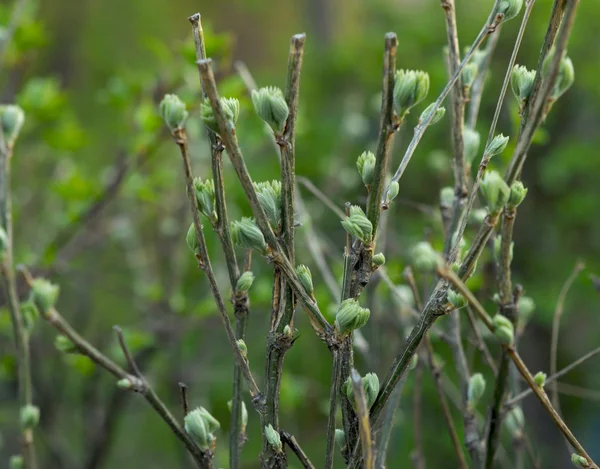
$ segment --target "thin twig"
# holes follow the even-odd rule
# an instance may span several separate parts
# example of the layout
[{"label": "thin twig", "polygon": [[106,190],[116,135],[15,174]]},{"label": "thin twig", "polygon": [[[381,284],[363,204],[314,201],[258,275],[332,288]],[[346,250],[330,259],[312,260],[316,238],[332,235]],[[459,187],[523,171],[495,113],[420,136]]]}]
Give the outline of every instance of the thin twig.
[{"label": "thin twig", "polygon": [[295,454],[302,465],[306,469],[315,469],[315,466],[311,462],[308,457],[302,449],[298,443],[294,436],[287,432],[281,430],[280,434],[282,439],[285,443]]},{"label": "thin twig", "polygon": [[356,412],[358,419],[360,434],[360,440],[362,449],[363,463],[363,469],[374,469],[375,460],[374,460],[372,436],[368,410],[364,391],[359,373],[354,369],[352,369],[350,375],[354,396]]},{"label": "thin twig", "polygon": [[[537,397],[559,429],[579,455],[587,459],[589,468],[598,469],[598,467],[553,407],[543,388],[537,385],[531,373],[512,344],[503,344],[501,345],[515,365],[517,369]],[[445,268],[438,268],[439,274],[447,279],[467,300],[472,306],[480,318],[493,334],[495,327],[488,314],[473,294],[463,282],[451,269]]]},{"label": "thin twig", "polygon": [[415,443],[415,447],[411,455],[411,460],[413,461],[414,469],[425,469],[425,462],[423,446],[422,408],[422,399],[423,391],[422,387],[423,367],[420,363],[415,370],[415,381],[414,385],[412,406],[413,416],[413,430]]},{"label": "thin twig", "polygon": [[341,219],[345,218],[344,212],[326,195],[319,189],[308,179],[304,177],[297,177],[297,181],[303,185],[307,189],[328,208],[336,215]]},{"label": "thin twig", "polygon": [[330,390],[330,409],[328,418],[326,440],[326,444],[325,469],[332,469],[334,463],[335,441],[336,418],[337,412],[337,404],[340,385],[341,370],[340,351],[336,349],[332,350],[333,359],[332,378]]},{"label": "thin twig", "polygon": [[189,412],[188,386],[184,383],[179,381],[178,385],[180,389],[181,402],[183,415],[185,417]]}]

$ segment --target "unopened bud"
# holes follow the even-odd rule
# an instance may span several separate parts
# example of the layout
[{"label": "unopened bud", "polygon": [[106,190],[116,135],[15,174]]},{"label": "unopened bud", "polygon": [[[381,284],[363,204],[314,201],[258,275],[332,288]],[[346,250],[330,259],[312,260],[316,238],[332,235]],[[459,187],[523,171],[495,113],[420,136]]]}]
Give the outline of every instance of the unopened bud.
[{"label": "unopened bud", "polygon": [[186,106],[176,94],[166,94],[164,97],[159,106],[159,113],[171,131],[172,132],[182,129],[189,114],[186,108]]},{"label": "unopened bud", "polygon": [[528,70],[525,66],[515,65],[511,75],[511,85],[513,93],[518,101],[520,106],[528,99],[531,93],[536,76],[536,71],[532,70]]},{"label": "unopened bud", "polygon": [[[556,100],[561,96],[573,85],[575,77],[574,74],[574,67],[570,57],[564,56],[560,63],[558,74],[551,96],[551,100]],[[542,75],[545,79],[548,77],[550,70],[550,64],[552,63],[555,53],[555,49],[552,49],[545,59],[542,68]]]},{"label": "unopened bud", "polygon": [[186,242],[191,251],[196,255],[200,254],[199,247],[194,223],[192,223],[189,228],[186,235]]},{"label": "unopened bud", "polygon": [[40,417],[40,411],[38,407],[30,404],[22,407],[20,413],[20,421],[22,429],[33,429],[38,425]]},{"label": "unopened bud", "polygon": [[507,21],[517,16],[519,13],[523,5],[523,0],[503,0],[499,2],[496,12],[496,14],[503,14],[504,16],[503,21]]},{"label": "unopened bud", "polygon": [[547,374],[543,372],[539,371],[534,377],[534,380],[537,386],[542,387],[544,387],[547,377]]},{"label": "unopened bud", "polygon": [[346,334],[362,327],[366,324],[370,316],[370,312],[369,309],[361,307],[357,300],[351,298],[343,301],[342,302],[336,315],[335,324],[337,329],[340,334]]},{"label": "unopened bud", "polygon": [[396,74],[393,95],[396,112],[402,120],[411,108],[423,100],[428,95],[430,82],[429,76],[426,72],[410,70],[399,70]]},{"label": "unopened bud", "polygon": [[[445,107],[439,106],[435,111],[432,116],[429,125],[433,125],[439,122],[444,116],[446,112]],[[419,119],[419,123],[423,122],[429,118],[431,113],[432,113],[436,103],[431,103],[422,113]]]},{"label": "unopened bud", "polygon": [[589,463],[587,459],[586,458],[575,453],[574,452],[571,456],[571,461],[574,466],[579,467],[585,468],[589,467]]},{"label": "unopened bud", "polygon": [[379,267],[385,264],[386,259],[383,253],[378,253],[374,255],[373,256],[372,261],[374,266]]},{"label": "unopened bud", "polygon": [[[243,400],[240,403],[241,410],[240,414],[242,431],[244,433],[247,426],[248,420],[248,413],[247,408]],[[227,402],[228,409],[231,413],[233,409],[233,403],[231,400]]]},{"label": "unopened bud", "polygon": [[21,107],[14,105],[0,105],[0,123],[6,145],[10,148],[12,148],[19,135],[25,119],[25,115]]},{"label": "unopened bud", "polygon": [[[361,384],[364,392],[367,409],[371,407],[375,401],[379,392],[380,385],[378,377],[375,373],[369,373],[361,378]],[[352,384],[351,378],[349,377],[342,387],[343,392],[345,393],[348,399],[354,407],[355,402],[354,391]]]},{"label": "unopened bud", "polygon": [[310,295],[312,295],[314,291],[312,276],[310,270],[307,266],[303,265],[298,265],[296,268],[296,273],[300,281],[306,292]]},{"label": "unopened bud", "polygon": [[236,284],[236,293],[248,292],[252,286],[255,278],[254,274],[250,271],[245,271],[247,272],[242,273],[239,278]]},{"label": "unopened bud", "polygon": [[475,407],[480,400],[484,393],[486,387],[486,383],[485,379],[481,373],[475,373],[470,377],[468,384],[468,402],[471,406]]},{"label": "unopened bud", "polygon": [[218,219],[215,207],[215,193],[214,182],[211,178],[204,181],[198,177],[193,180],[194,191],[198,202],[198,206],[201,213],[214,223]]},{"label": "unopened bud", "polygon": [[494,334],[501,344],[510,345],[514,342],[514,329],[513,325],[509,319],[502,315],[496,314],[493,319],[493,323],[495,327]]},{"label": "unopened bud", "polygon": [[360,175],[365,186],[369,186],[372,182],[376,163],[376,158],[374,154],[369,151],[365,151],[358,157],[357,162],[357,168]]},{"label": "unopened bud", "polygon": [[462,295],[452,290],[448,290],[448,300],[454,309],[459,309],[463,308],[468,305],[468,302],[466,298]]},{"label": "unopened bud", "polygon": [[283,94],[280,88],[269,86],[271,87],[265,87],[252,91],[251,96],[254,107],[259,117],[268,124],[276,134],[282,133],[289,113],[289,109]]},{"label": "unopened bud", "polygon": [[[232,127],[236,125],[239,115],[240,107],[238,99],[233,98],[220,98],[220,103],[227,121]],[[219,133],[219,127],[209,100],[207,97],[200,107],[200,115],[205,125],[212,131],[217,134]]]},{"label": "unopened bud", "polygon": [[282,194],[281,182],[276,180],[271,181],[254,183],[255,188],[259,202],[266,214],[272,227],[275,231],[279,231],[281,220]]},{"label": "unopened bud", "polygon": [[386,204],[390,203],[396,198],[399,193],[399,183],[396,181],[392,181],[389,185],[386,195]]},{"label": "unopened bud", "polygon": [[271,424],[265,426],[264,431],[265,437],[269,445],[275,449],[276,451],[281,452],[283,447],[279,433],[275,430]]},{"label": "unopened bud", "polygon": [[242,339],[238,339],[236,342],[241,354],[244,358],[247,358],[247,345],[246,345],[244,340]]},{"label": "unopened bud", "polygon": [[502,153],[506,147],[508,143],[510,137],[507,137],[502,134],[497,134],[492,140],[486,148],[484,153],[490,158],[497,155]]},{"label": "unopened bud", "polygon": [[232,222],[231,225],[231,235],[235,244],[243,248],[256,250],[262,253],[266,252],[267,246],[265,238],[253,219],[247,218],[242,218],[241,220]]},{"label": "unopened bud", "polygon": [[47,280],[42,278],[37,278],[33,280],[31,290],[31,300],[36,307],[40,312],[43,315],[48,313],[50,309],[54,307],[57,301],[59,293],[59,286],[53,284]]},{"label": "unopened bud", "polygon": [[340,429],[335,429],[335,441],[341,450],[342,449],[346,446],[346,439],[344,430]]},{"label": "unopened bud", "polygon": [[362,209],[358,206],[350,206],[350,215],[341,221],[343,227],[349,234],[359,239],[364,243],[369,243],[372,239],[372,233],[373,227],[371,222],[367,217]]},{"label": "unopened bud", "polygon": [[487,171],[482,180],[480,189],[486,201],[488,209],[490,213],[496,213],[500,211],[508,201],[510,194],[510,189],[509,187],[497,171]]},{"label": "unopened bud", "polygon": [[59,351],[63,353],[70,354],[77,353],[79,350],[77,346],[67,337],[63,335],[56,335],[54,342],[55,348]]}]

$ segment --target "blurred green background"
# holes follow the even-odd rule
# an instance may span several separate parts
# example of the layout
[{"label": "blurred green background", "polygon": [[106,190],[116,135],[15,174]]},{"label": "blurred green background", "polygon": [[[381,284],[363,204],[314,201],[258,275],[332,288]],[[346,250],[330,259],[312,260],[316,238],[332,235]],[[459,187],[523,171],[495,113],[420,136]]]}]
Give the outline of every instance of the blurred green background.
[{"label": "blurred green background", "polygon": [[[28,0],[13,41],[0,59],[0,102],[17,102],[27,111],[26,123],[13,159],[16,259],[61,284],[60,310],[89,340],[121,361],[110,326],[118,324],[126,329],[144,371],[173,411],[179,416],[178,381],[188,383],[192,406],[204,405],[222,422],[217,451],[218,467],[227,467],[227,437],[233,361],[203,275],[198,270],[184,240],[189,220],[179,156],[155,110],[165,92],[177,92],[191,109],[190,130],[195,175],[210,176],[209,149],[198,117],[199,87],[188,15],[201,11],[210,56],[214,58],[221,94],[238,97],[243,105],[237,132],[254,180],[278,178],[277,159],[233,64],[243,60],[259,84],[284,87],[289,39],[296,32],[308,33],[301,84],[297,147],[297,174],[310,180],[338,205],[364,202],[365,195],[355,168],[356,157],[366,149],[375,150],[384,34],[390,30],[399,34],[398,67],[429,71],[432,101],[447,82],[442,49],[447,41],[440,1],[398,0],[186,0],[156,1]],[[587,264],[567,296],[559,344],[559,369],[599,345],[599,286],[593,274],[600,272],[600,154],[600,88],[598,78],[600,48],[596,47],[600,2],[582,1],[568,51],[576,70],[576,84],[555,106],[531,150],[522,177],[530,192],[517,217],[513,277],[538,306],[520,346],[531,369],[548,371],[551,321],[561,287],[579,258]],[[113,379],[81,357],[61,356],[53,347],[53,334],[45,323],[36,325],[32,346],[36,402],[42,409],[42,422],[36,436],[42,468],[140,468],[191,467],[183,448],[142,399],[116,391]],[[425,236],[440,244],[439,189],[452,184],[448,118],[429,130],[401,182],[399,201],[390,210],[385,254],[391,280],[400,284],[410,247]],[[323,464],[331,362],[327,349],[313,336],[301,311],[297,325],[299,338],[287,356],[282,392],[281,426],[297,437],[317,467]],[[566,420],[592,455],[600,459],[600,375],[596,358],[562,378],[561,404]],[[366,294],[374,319],[364,331],[376,359],[370,365],[358,360],[359,371],[384,374],[404,336],[386,283],[375,281]],[[8,314],[0,309],[0,468],[16,449],[16,387],[13,345]],[[248,345],[251,367],[261,381],[269,315],[272,268],[256,255]],[[528,433],[544,468],[566,468],[570,456],[557,431],[533,397],[523,401]],[[428,467],[453,467],[454,458],[429,372],[424,371],[424,446]],[[345,235],[336,218],[317,198],[300,186],[311,219],[332,270],[339,280]],[[515,19],[504,26],[487,85],[477,129],[486,136],[519,24]],[[391,445],[389,468],[409,467],[414,443],[411,420],[413,379],[408,376]],[[535,69],[552,1],[537,0],[517,62]],[[493,2],[456,0],[461,48],[470,44],[486,19]],[[333,315],[336,307],[308,251],[299,227],[297,261],[311,266],[321,309]],[[491,310],[495,282],[488,252],[471,284]],[[225,164],[231,219],[251,214],[229,163]],[[251,411],[249,439],[243,451],[244,467],[258,468],[259,421]],[[498,129],[515,139],[518,120],[516,101],[508,95]],[[392,168],[398,165],[420,111],[413,113],[395,141]],[[226,270],[213,234],[206,230],[223,294],[228,295]],[[435,341],[449,377],[456,377],[447,345]],[[0,25],[7,25],[14,4],[4,1],[0,6]],[[467,342],[473,370],[491,375]],[[511,468],[512,445],[508,436],[502,461]],[[507,150],[493,165],[503,171],[512,153]],[[454,406],[453,413],[462,432],[461,417]]]}]

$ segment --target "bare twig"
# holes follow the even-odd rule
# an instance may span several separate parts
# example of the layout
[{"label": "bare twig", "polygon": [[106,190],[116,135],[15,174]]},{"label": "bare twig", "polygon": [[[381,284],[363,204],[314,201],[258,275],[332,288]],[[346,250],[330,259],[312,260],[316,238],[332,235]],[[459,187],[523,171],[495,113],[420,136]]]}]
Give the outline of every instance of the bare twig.
[{"label": "bare twig", "polygon": [[179,381],[178,385],[180,389],[181,403],[182,407],[182,411],[184,418],[189,412],[189,405],[188,390],[188,386],[184,383]]},{"label": "bare twig", "polygon": [[332,380],[330,390],[330,409],[327,426],[326,443],[325,469],[332,469],[334,463],[335,441],[335,434],[338,396],[339,392],[340,384],[341,368],[340,351],[336,349],[332,350],[333,359]]},{"label": "bare twig", "polygon": [[285,431],[281,431],[280,434],[282,439],[295,454],[302,465],[306,469],[315,469],[315,466],[311,462],[308,457],[302,449],[298,443],[294,436]]},{"label": "bare twig", "polygon": [[304,177],[298,177],[297,180],[300,183],[307,189],[328,208],[336,215],[342,220],[345,216],[344,212],[326,195],[319,189],[308,179]]},{"label": "bare twig", "polygon": [[415,442],[415,447],[411,454],[411,460],[413,461],[414,469],[425,469],[425,462],[423,446],[422,410],[422,397],[423,393],[422,386],[423,366],[419,364],[415,371],[415,381],[414,385],[412,406],[413,416],[413,430]]},{"label": "bare twig", "polygon": [[351,382],[353,388],[356,411],[358,419],[360,434],[360,441],[362,449],[363,465],[364,469],[374,469],[375,461],[373,451],[373,443],[368,409],[360,375],[355,369],[352,369],[350,374]]}]

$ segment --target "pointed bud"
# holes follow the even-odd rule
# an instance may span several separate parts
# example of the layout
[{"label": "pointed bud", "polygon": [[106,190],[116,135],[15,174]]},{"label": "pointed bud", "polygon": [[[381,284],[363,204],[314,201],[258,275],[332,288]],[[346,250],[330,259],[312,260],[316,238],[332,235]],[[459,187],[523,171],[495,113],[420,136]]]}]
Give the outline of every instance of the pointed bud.
[{"label": "pointed bud", "polygon": [[[446,107],[439,106],[435,111],[428,125],[433,125],[439,122],[444,116],[446,112]],[[422,113],[419,119],[419,123],[421,123],[428,119],[435,106],[435,103],[431,103]]]},{"label": "pointed bud", "polygon": [[507,413],[505,420],[505,424],[509,431],[513,435],[522,433],[525,422],[523,411],[520,407],[515,407]]},{"label": "pointed bud", "polygon": [[419,361],[419,357],[417,353],[414,353],[410,360],[409,369],[410,371],[414,370],[417,366]]},{"label": "pointed bud", "polygon": [[469,304],[468,303],[467,299],[462,295],[452,290],[448,290],[448,300],[454,309],[460,309],[465,307]]},{"label": "pointed bud", "polygon": [[117,381],[117,386],[118,388],[126,390],[133,389],[133,384],[130,379],[124,378]]},{"label": "pointed bud", "polygon": [[[373,405],[379,392],[380,385],[378,377],[375,373],[369,373],[361,378],[361,384],[364,392],[366,404],[368,409]],[[350,376],[343,385],[342,390],[346,395],[348,399],[354,407],[355,403],[354,392]]]},{"label": "pointed bud", "polygon": [[543,372],[539,371],[534,377],[534,380],[537,386],[542,387],[542,389],[545,385],[547,377],[547,374]]},{"label": "pointed bud", "polygon": [[254,274],[250,271],[246,271],[240,275],[236,284],[236,293],[248,292],[252,286],[255,278]]},{"label": "pointed bud", "polygon": [[441,258],[438,252],[436,252],[428,242],[419,242],[412,248],[412,262],[414,267],[417,271],[426,272],[428,273],[436,270],[441,262]]},{"label": "pointed bud", "polygon": [[197,239],[195,227],[193,223],[192,223],[189,228],[186,235],[186,242],[189,248],[195,255],[199,255],[200,251],[199,250],[199,245]]},{"label": "pointed bud", "polygon": [[283,330],[283,334],[285,337],[290,338],[292,337],[292,331],[289,325],[286,325]]},{"label": "pointed bud", "polygon": [[9,464],[9,469],[24,469],[25,465],[23,457],[20,455],[14,455],[10,457]]},{"label": "pointed bud", "polygon": [[47,280],[42,278],[33,279],[31,290],[31,300],[42,315],[47,314],[51,308],[53,308],[57,301],[59,293],[59,287],[53,284]]},{"label": "pointed bud", "polygon": [[241,353],[244,358],[247,358],[247,345],[246,345],[244,340],[242,339],[238,339],[236,342],[239,349]]},{"label": "pointed bud", "polygon": [[184,418],[184,427],[186,432],[202,450],[208,450],[214,440],[214,437],[209,429],[208,423],[199,408],[188,413]]},{"label": "pointed bud", "polygon": [[[240,108],[239,101],[234,98],[224,98],[220,98],[220,103],[227,121],[230,126],[234,127],[238,120]],[[200,106],[200,116],[207,128],[217,134],[219,133],[218,125],[212,108],[209,100],[207,97]]]},{"label": "pointed bud", "polygon": [[399,70],[396,74],[393,95],[396,112],[402,120],[411,108],[423,100],[428,95],[430,82],[428,73],[422,71],[406,70]]},{"label": "pointed bud", "polygon": [[513,93],[521,106],[530,96],[536,76],[536,71],[532,70],[528,70],[525,66],[515,65],[511,75],[511,85]]},{"label": "pointed bud", "polygon": [[346,446],[346,439],[344,430],[340,429],[335,429],[335,441],[341,450],[342,449]]},{"label": "pointed bud", "polygon": [[[575,77],[574,76],[574,67],[570,57],[564,56],[560,63],[558,74],[551,96],[551,100],[556,100],[561,96],[573,85]],[[545,80],[548,76],[550,71],[550,64],[552,63],[555,53],[555,49],[552,49],[545,59],[542,68],[542,76]]]},{"label": "pointed bud", "polygon": [[360,207],[356,206],[350,206],[350,215],[341,222],[343,227],[348,233],[362,241],[364,243],[369,243],[372,238],[372,224]]},{"label": "pointed bud", "polygon": [[280,228],[281,220],[281,209],[282,203],[281,186],[281,182],[273,179],[272,181],[255,183],[254,184],[258,199],[261,206],[265,212],[273,229],[276,231]]},{"label": "pointed bud", "polygon": [[461,75],[463,87],[469,89],[472,85],[476,78],[479,71],[478,64],[474,61],[470,61],[464,68]]},{"label": "pointed bud", "polygon": [[289,113],[289,109],[281,89],[272,87],[265,87],[252,91],[251,96],[253,104],[258,116],[269,125],[276,134],[280,134],[283,130]]},{"label": "pointed bud", "polygon": [[30,300],[25,302],[20,305],[20,309],[21,315],[23,319],[23,324],[27,332],[30,333],[35,325],[39,316],[39,312],[37,308],[33,302]]},{"label": "pointed bud", "polygon": [[465,128],[463,133],[464,145],[464,153],[466,162],[470,164],[478,154],[481,141],[480,134],[476,131],[469,128]]},{"label": "pointed bud", "polygon": [[358,171],[361,176],[364,185],[368,187],[372,183],[376,162],[376,158],[374,154],[369,151],[365,151],[358,157],[357,162],[357,167]]},{"label": "pointed bud", "polygon": [[[247,408],[244,402],[245,401],[241,401],[241,419],[242,433],[244,433],[247,426],[248,420],[248,413]],[[231,400],[227,402],[228,409],[231,413],[232,412],[233,406],[233,404]]]},{"label": "pointed bud", "polygon": [[534,300],[530,297],[524,296],[520,296],[518,303],[518,311],[519,319],[525,323],[526,323],[535,310],[535,305]]},{"label": "pointed bud", "polygon": [[159,106],[159,113],[171,131],[172,132],[183,128],[186,120],[189,114],[186,108],[186,106],[176,94],[166,94],[161,102]]},{"label": "pointed bud", "polygon": [[586,468],[590,467],[588,460],[586,458],[575,453],[574,452],[571,456],[571,461],[574,466],[579,467]]},{"label": "pointed bud", "polygon": [[527,194],[528,189],[524,187],[523,183],[520,181],[515,181],[510,188],[510,193],[509,198],[507,204],[508,207],[514,209],[518,207],[523,201]]},{"label": "pointed bud", "polygon": [[78,353],[79,349],[69,338],[63,335],[56,335],[54,342],[55,348],[59,351],[63,353],[69,354]]},{"label": "pointed bud", "polygon": [[384,265],[386,260],[384,254],[382,253],[378,253],[374,255],[372,259],[372,262],[374,266],[379,267]]},{"label": "pointed bud", "polygon": [[194,191],[198,202],[198,206],[201,213],[214,223],[217,221],[218,217],[215,208],[215,191],[213,179],[208,179],[204,181],[198,177],[193,180]]},{"label": "pointed bud", "polygon": [[298,265],[296,268],[296,273],[301,283],[308,294],[312,295],[314,291],[312,276],[310,270],[307,266],[303,265]]},{"label": "pointed bud", "polygon": [[275,449],[276,451],[281,452],[282,450],[282,444],[280,436],[278,432],[273,428],[271,424],[264,427],[264,431],[265,437],[269,445]]},{"label": "pointed bud", "polygon": [[480,400],[484,393],[486,387],[486,383],[485,379],[481,373],[475,373],[470,377],[468,384],[468,402],[470,406],[475,407]]},{"label": "pointed bud", "polygon": [[519,13],[523,5],[523,0],[503,0],[499,2],[496,12],[496,14],[503,14],[504,16],[503,21],[507,21],[517,16]]},{"label": "pointed bud", "polygon": [[497,213],[502,209],[508,200],[510,195],[510,189],[498,172],[494,171],[487,171],[481,183],[480,189],[487,203],[487,206],[490,213]]},{"label": "pointed bud", "polygon": [[8,147],[12,148],[19,135],[25,119],[25,115],[22,109],[16,105],[0,105],[0,124],[2,128],[4,139]]},{"label": "pointed bud", "polygon": [[502,134],[497,134],[492,140],[486,148],[484,153],[490,158],[497,155],[502,153],[506,147],[508,143],[510,137],[507,137]]},{"label": "pointed bud", "polygon": [[253,219],[247,218],[242,218],[241,220],[232,222],[231,225],[231,235],[235,244],[243,248],[256,250],[262,253],[265,253],[267,249],[267,245],[263,235]]},{"label": "pointed bud", "polygon": [[336,328],[340,334],[346,334],[362,327],[366,324],[370,316],[370,312],[369,309],[361,307],[357,300],[351,298],[343,301],[342,302],[337,312],[335,322]]},{"label": "pointed bud", "polygon": [[40,412],[39,408],[33,405],[26,405],[21,408],[20,415],[20,421],[22,429],[33,429],[38,425],[40,417]]},{"label": "pointed bud", "polygon": [[199,407],[192,412],[197,412],[199,416],[203,419],[206,425],[207,430],[211,433],[219,429],[220,429],[220,425],[219,421],[214,418],[208,411],[208,410],[203,407]]},{"label": "pointed bud", "polygon": [[392,181],[389,185],[386,195],[386,204],[390,203],[396,198],[399,193],[399,183],[396,181]]}]

